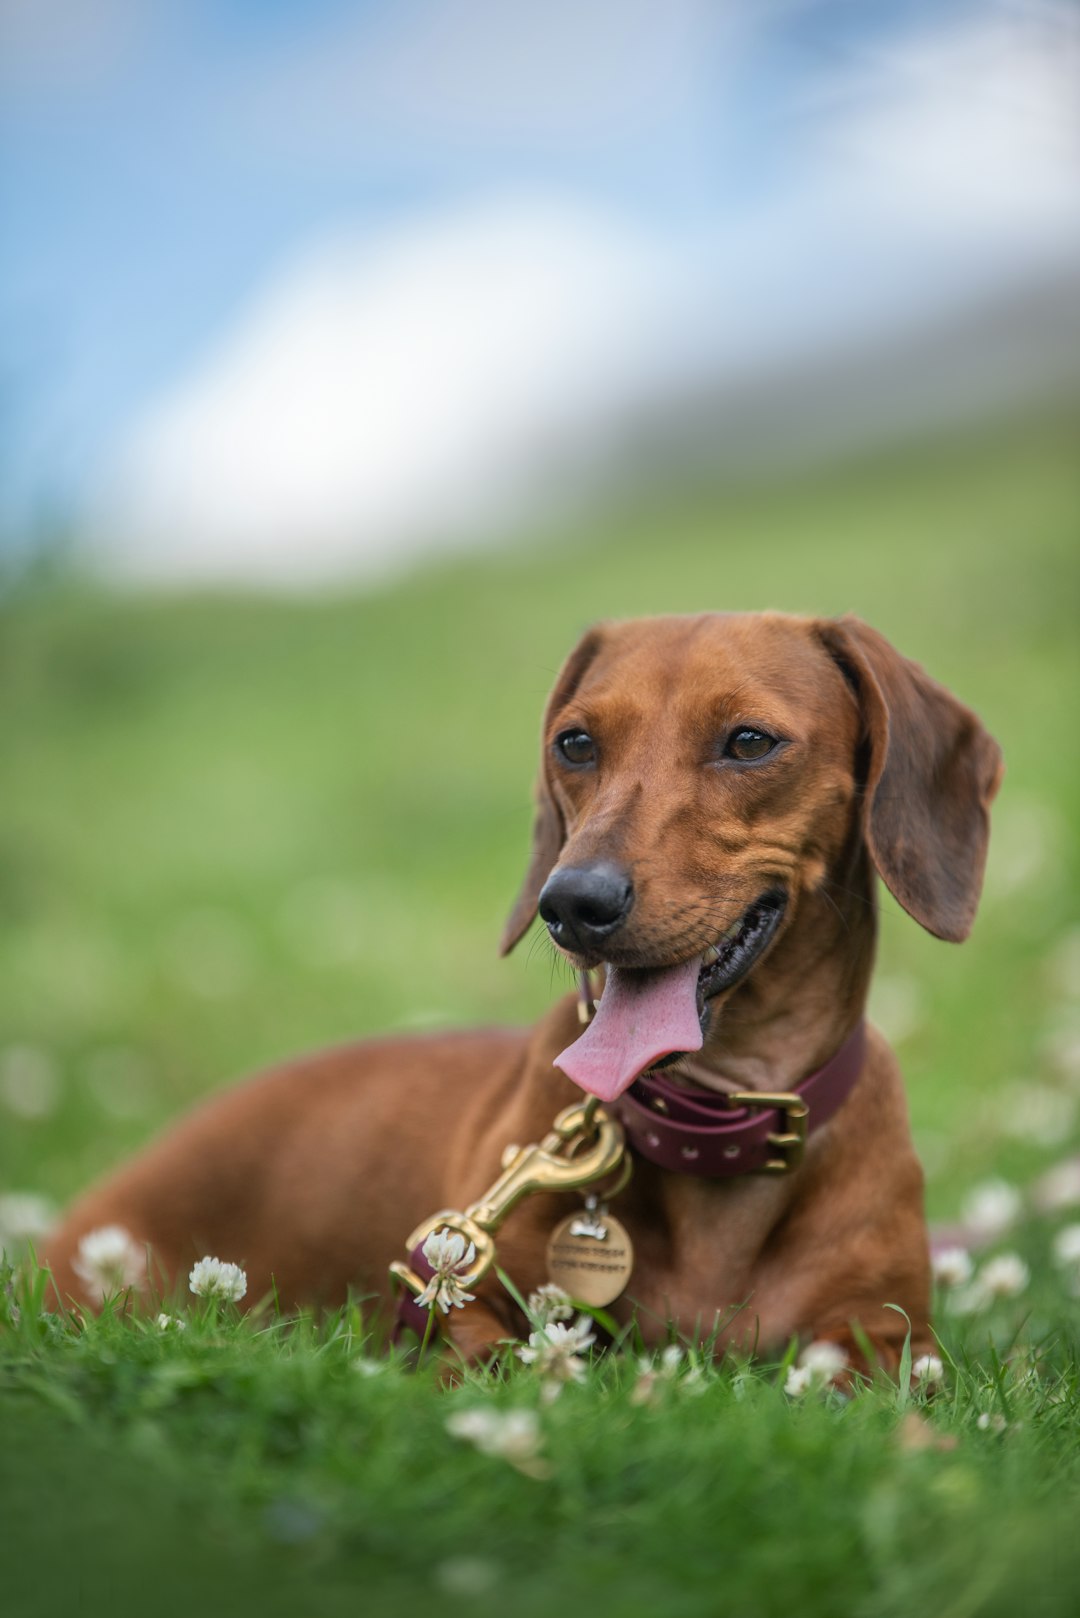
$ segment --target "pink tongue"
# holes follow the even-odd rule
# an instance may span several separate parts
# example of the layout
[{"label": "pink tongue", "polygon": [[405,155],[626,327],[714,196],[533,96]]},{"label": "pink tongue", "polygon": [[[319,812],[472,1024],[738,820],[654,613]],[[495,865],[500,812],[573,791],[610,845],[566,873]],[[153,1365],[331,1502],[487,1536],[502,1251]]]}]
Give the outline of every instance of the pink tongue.
[{"label": "pink tongue", "polygon": [[655,971],[631,971],[607,966],[605,987],[594,1018],[579,1038],[555,1059],[554,1064],[583,1089],[606,1101],[613,1101],[646,1069],[662,1056],[675,1052],[701,1049],[702,1037],[697,1005],[697,983],[702,959],[698,957],[679,966]]}]

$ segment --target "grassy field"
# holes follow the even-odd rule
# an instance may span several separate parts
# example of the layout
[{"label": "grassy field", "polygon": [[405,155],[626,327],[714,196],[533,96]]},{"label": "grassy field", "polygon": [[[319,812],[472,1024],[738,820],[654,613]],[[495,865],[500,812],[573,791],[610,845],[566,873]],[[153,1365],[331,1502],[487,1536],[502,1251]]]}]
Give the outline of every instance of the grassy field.
[{"label": "grassy field", "polygon": [[[833,1395],[788,1399],[771,1371],[729,1366],[694,1377],[692,1365],[645,1389],[632,1356],[608,1360],[549,1404],[525,1366],[495,1384],[477,1379],[450,1391],[363,1355],[355,1319],[290,1330],[193,1317],[185,1333],[105,1320],[80,1335],[42,1327],[25,1308],[20,1326],[5,1333],[1,1480],[8,1610],[32,1618],[64,1611],[289,1614],[388,1612],[434,1603],[449,1613],[546,1615],[563,1603],[614,1614],[867,1615],[1072,1614],[1080,1565],[1075,1527],[1079,1477],[1080,1368],[1004,1369],[985,1346],[986,1321],[972,1334],[982,1361],[949,1370],[949,1390],[926,1418],[921,1400],[878,1389],[843,1404]],[[518,1463],[481,1451],[446,1429],[455,1412],[532,1412],[538,1437]]]},{"label": "grassy field", "polygon": [[[1076,846],[1080,783],[1073,738],[1080,491],[1074,416],[980,434],[767,488],[641,498],[586,533],[548,536],[500,555],[446,563],[374,593],[297,601],[268,598],[125,599],[56,580],[11,591],[0,613],[0,1212],[16,1191],[61,1201],[210,1088],[289,1052],[380,1029],[530,1018],[559,987],[542,950],[499,964],[493,947],[525,859],[538,717],[553,671],[584,625],[598,617],[711,607],[861,613],[976,708],[1003,744],[1009,771],[997,809],[986,898],[973,938],[960,950],[934,941],[887,903],[873,1007],[903,1058],[934,1217],[952,1221],[990,1176],[1019,1187],[1020,1211],[987,1251],[1018,1251],[1031,1280],[993,1305],[941,1314],[947,1386],[923,1417],[921,1396],[880,1389],[852,1401],[784,1394],[784,1368],[730,1366],[643,1384],[632,1352],[598,1365],[551,1404],[526,1367],[449,1392],[391,1366],[371,1375],[361,1315],[295,1326],[194,1312],[185,1333],[109,1318],[82,1331],[41,1318],[22,1280],[0,1319],[0,1517],[4,1590],[15,1612],[185,1610],[334,1613],[410,1599],[468,1612],[547,1611],[560,1597],[612,1612],[951,1614],[1070,1612],[1080,1577],[1076,1275],[1053,1257],[1054,1233],[1080,1219],[1080,1208],[1030,1190],[1080,1147],[1080,940]],[[539,1448],[525,1471],[448,1433],[447,1413],[475,1406],[536,1412]]]}]

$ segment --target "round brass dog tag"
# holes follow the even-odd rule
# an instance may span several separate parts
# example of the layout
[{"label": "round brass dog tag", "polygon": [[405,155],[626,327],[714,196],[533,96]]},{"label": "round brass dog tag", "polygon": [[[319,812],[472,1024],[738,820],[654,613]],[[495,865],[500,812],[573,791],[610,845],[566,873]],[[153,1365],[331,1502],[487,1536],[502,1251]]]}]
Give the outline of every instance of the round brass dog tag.
[{"label": "round brass dog tag", "polygon": [[556,1226],[549,1239],[547,1251],[547,1265],[550,1281],[560,1286],[573,1298],[592,1307],[603,1307],[614,1301],[623,1291],[632,1272],[634,1255],[631,1239],[624,1226],[609,1213],[598,1215],[582,1213],[568,1216]]}]

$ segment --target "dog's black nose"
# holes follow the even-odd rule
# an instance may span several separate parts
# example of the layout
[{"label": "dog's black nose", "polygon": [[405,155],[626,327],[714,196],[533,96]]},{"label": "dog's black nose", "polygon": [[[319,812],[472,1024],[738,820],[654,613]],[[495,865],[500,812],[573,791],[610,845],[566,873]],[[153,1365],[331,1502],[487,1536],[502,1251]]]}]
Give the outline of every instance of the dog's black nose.
[{"label": "dog's black nose", "polygon": [[555,941],[571,949],[587,953],[598,945],[624,922],[634,902],[634,891],[629,876],[614,864],[602,861],[588,866],[567,868],[557,871],[548,879],[539,897],[539,912]]}]

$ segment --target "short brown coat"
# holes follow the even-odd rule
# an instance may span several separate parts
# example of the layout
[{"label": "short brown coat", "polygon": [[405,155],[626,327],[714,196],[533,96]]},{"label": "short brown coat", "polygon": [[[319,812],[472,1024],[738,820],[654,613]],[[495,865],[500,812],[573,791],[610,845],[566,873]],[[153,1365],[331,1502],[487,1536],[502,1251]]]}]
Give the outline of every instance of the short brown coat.
[{"label": "short brown coat", "polygon": [[[662,966],[703,949],[768,886],[782,885],[790,898],[781,928],[763,960],[715,1005],[701,1059],[717,1087],[787,1089],[832,1056],[862,1015],[875,951],[875,870],[909,914],[941,939],[962,940],[974,919],[986,854],[989,805],[1001,780],[1001,753],[974,714],[858,619],[812,620],[770,613],[659,618],[600,625],[588,632],[562,668],[545,712],[532,856],[502,940],[505,953],[532,924],[542,883],[556,866],[610,858],[633,872],[636,905],[608,958],[627,966]],[[374,1040],[298,1060],[211,1099],[75,1204],[46,1251],[60,1297],[92,1302],[72,1266],[81,1235],[116,1222],[150,1245],[155,1277],[168,1289],[206,1252],[243,1263],[253,1299],[275,1286],[284,1304],[341,1302],[350,1287],[388,1301],[387,1268],[415,1224],[440,1206],[464,1207],[494,1179],[505,1144],[540,1138],[557,1110],[580,1095],[551,1063],[577,1032],[575,1004],[565,997],[532,1029]],[[811,1139],[804,1165],[787,1178],[693,1179],[640,1162],[616,1209],[635,1241],[635,1271],[614,1315],[636,1314],[646,1342],[710,1333],[721,1319],[720,1344],[777,1349],[793,1336],[838,1338],[858,1361],[853,1322],[885,1364],[895,1365],[906,1326],[893,1304],[911,1319],[914,1352],[929,1350],[929,1271],[920,1168],[913,1152],[899,1067],[882,1036],[871,1030],[865,1070],[838,1115]],[[544,1196],[520,1205],[500,1236],[500,1261],[524,1293],[543,1282],[547,1234],[576,1198]],[[450,1323],[457,1345],[475,1355],[525,1324],[508,1295],[493,1283]],[[762,726],[784,741],[766,767],[737,771],[717,766],[717,739],[738,723]],[[551,742],[572,726],[597,738],[599,764],[591,771],[560,771]]]}]

